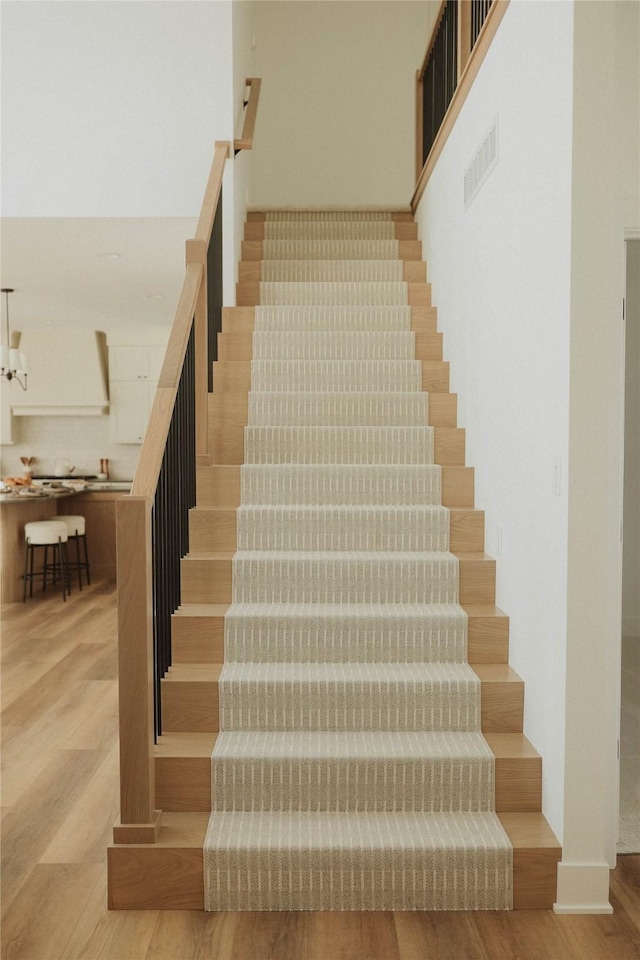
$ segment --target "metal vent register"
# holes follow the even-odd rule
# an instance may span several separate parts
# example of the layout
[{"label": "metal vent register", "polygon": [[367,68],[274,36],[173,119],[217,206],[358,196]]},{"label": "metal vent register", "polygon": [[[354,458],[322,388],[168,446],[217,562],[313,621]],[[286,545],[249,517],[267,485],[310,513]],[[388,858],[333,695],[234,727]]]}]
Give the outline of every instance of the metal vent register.
[{"label": "metal vent register", "polygon": [[466,211],[498,161],[498,122],[497,117],[490,130],[477,150],[464,175],[464,207]]}]

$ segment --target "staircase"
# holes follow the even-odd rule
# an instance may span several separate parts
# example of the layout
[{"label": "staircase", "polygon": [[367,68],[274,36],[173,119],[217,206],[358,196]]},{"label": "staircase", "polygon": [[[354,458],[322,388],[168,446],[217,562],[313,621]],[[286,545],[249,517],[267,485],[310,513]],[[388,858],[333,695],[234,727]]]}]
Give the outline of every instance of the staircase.
[{"label": "staircase", "polygon": [[552,906],[560,848],[541,813],[541,760],[522,732],[524,685],[508,664],[508,617],[495,606],[495,562],[484,553],[484,517],[474,506],[473,469],[465,465],[464,432],[460,427],[415,224],[409,213],[249,214],[235,308],[225,308],[209,409],[209,465],[198,469],[198,502],[190,517],[189,553],[182,563],[182,605],[173,618],[173,665],[162,684],[163,732],[155,750],[156,806],[164,812],[158,842],[109,848],[111,907],[234,910],[319,909],[526,909]]}]

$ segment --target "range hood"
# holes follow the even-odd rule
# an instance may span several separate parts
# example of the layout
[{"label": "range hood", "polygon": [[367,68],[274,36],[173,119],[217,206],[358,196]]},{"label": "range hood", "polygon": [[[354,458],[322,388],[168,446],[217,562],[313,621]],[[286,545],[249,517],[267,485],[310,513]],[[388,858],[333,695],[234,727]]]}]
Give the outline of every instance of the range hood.
[{"label": "range hood", "polygon": [[108,412],[107,360],[106,335],[100,331],[56,328],[24,331],[20,338],[20,350],[29,356],[30,369],[26,392],[13,393],[11,407],[14,416],[97,416]]}]

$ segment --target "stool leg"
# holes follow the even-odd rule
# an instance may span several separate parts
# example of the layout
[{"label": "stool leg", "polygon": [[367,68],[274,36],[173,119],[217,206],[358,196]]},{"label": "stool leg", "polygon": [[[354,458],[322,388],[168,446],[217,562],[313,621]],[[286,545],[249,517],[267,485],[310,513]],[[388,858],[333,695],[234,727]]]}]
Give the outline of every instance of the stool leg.
[{"label": "stool leg", "polygon": [[82,573],[80,557],[80,552],[79,537],[77,533],[74,538],[75,542],[76,558],[76,564],[78,576],[78,582],[80,591],[82,591],[83,586],[82,583]]},{"label": "stool leg", "polygon": [[68,570],[66,562],[66,542],[64,545],[59,538],[57,549],[59,569],[62,582],[62,586],[63,602],[66,602],[67,588],[71,586],[68,582]]},{"label": "stool leg", "polygon": [[[43,593],[46,592],[47,579],[48,569],[48,545],[45,545],[44,552],[43,566],[42,571],[42,575]],[[30,596],[32,596],[32,585],[31,590]]]},{"label": "stool leg", "polygon": [[30,545],[27,540],[25,547],[25,561],[24,578],[23,599],[23,603],[26,603],[27,591],[27,585],[29,581],[28,575],[30,551],[31,551]]},{"label": "stool leg", "polygon": [[83,538],[83,545],[86,574],[87,578],[87,584],[90,585],[91,584],[90,575],[90,567],[88,555],[87,540],[86,533]]},{"label": "stool leg", "polygon": [[[69,555],[67,549],[67,543],[62,543],[62,575],[67,586],[67,594],[71,597],[71,571],[69,568]],[[79,588],[82,590],[82,583]]]},{"label": "stool leg", "polygon": [[34,596],[33,595],[34,565],[34,561],[36,549],[33,545],[31,545],[30,552],[30,597]]}]

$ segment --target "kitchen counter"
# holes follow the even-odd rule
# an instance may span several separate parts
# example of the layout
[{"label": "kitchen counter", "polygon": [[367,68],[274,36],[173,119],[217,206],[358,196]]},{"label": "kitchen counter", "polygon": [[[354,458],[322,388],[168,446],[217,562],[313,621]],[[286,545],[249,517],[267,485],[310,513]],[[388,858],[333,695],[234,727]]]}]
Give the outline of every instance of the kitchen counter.
[{"label": "kitchen counter", "polygon": [[92,483],[82,488],[76,489],[54,489],[42,488],[42,494],[37,496],[17,493],[0,493],[0,503],[27,503],[41,502],[48,499],[62,499],[67,497],[87,494],[109,492],[116,492],[123,496],[131,490],[131,481],[105,481]]},{"label": "kitchen counter", "polygon": [[[105,481],[77,490],[50,491],[46,496],[39,497],[0,495],[0,554],[2,565],[2,574],[0,584],[2,602],[22,601],[24,560],[25,556],[24,525],[29,522],[55,519],[57,514],[76,513],[85,517],[88,547],[92,578],[116,579],[116,552],[115,517],[116,501],[130,490],[130,483]],[[72,589],[77,589],[77,584],[72,584]]]}]

